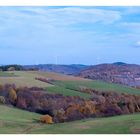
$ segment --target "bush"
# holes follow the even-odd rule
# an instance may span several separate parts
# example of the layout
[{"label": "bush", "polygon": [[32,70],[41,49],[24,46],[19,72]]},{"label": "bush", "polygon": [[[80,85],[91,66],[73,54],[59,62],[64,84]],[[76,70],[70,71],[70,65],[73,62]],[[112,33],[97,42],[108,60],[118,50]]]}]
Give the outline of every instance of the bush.
[{"label": "bush", "polygon": [[53,120],[51,116],[49,115],[45,115],[41,117],[40,120],[42,123],[53,124]]},{"label": "bush", "polygon": [[0,104],[5,104],[5,98],[2,96],[0,96]]}]

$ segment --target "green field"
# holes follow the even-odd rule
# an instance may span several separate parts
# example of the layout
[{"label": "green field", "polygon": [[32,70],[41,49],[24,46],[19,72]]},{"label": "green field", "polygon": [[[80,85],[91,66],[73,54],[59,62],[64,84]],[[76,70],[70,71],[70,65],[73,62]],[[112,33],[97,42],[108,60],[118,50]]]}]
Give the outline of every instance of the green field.
[{"label": "green field", "polygon": [[[34,77],[39,77],[40,75],[29,73],[31,72],[21,71],[12,71],[13,72],[2,72],[1,71],[1,76],[2,74],[3,73],[3,75],[4,75],[6,76],[0,77],[0,84],[8,84],[6,83],[10,84],[14,84],[19,87],[23,86],[22,87],[26,86],[31,87],[35,86],[40,87],[44,87],[53,86],[47,83],[42,82],[34,79],[36,78]],[[15,76],[8,76],[10,75],[17,75]]]},{"label": "green field", "polygon": [[78,91],[72,90],[59,86],[55,86],[51,87],[47,87],[46,90],[47,91],[51,94],[55,93],[62,94],[65,96],[81,96],[79,97],[83,98],[87,99],[91,97],[89,94],[83,93]]},{"label": "green field", "polygon": [[84,87],[91,88],[101,91],[115,91],[119,93],[123,93],[136,94],[140,94],[140,90],[135,88],[132,88],[127,86],[116,84],[103,82],[101,81],[97,81],[94,80],[90,81],[64,81],[66,82],[62,81],[56,81],[55,84],[62,87],[73,90],[79,90],[80,87]]},{"label": "green field", "polygon": [[[139,94],[140,94],[140,90],[138,89],[132,88],[130,87],[117,84],[108,83],[100,81],[90,80],[85,79],[77,77],[62,75],[64,74],[60,74],[48,72],[29,71],[14,71],[12,72],[0,72],[0,84],[7,84],[5,83],[14,84],[12,83],[17,84],[15,85],[19,87],[22,86],[34,87],[33,86],[41,87],[45,88],[48,92],[52,94],[56,93],[65,95],[66,96],[79,96],[83,98],[89,98],[90,96],[90,95],[78,91],[80,87],[85,87],[92,88],[97,90],[106,91],[115,91],[120,93]],[[44,82],[38,81],[40,80],[35,80],[35,76],[36,77],[48,78],[56,80],[53,85]]]},{"label": "green field", "polygon": [[42,87],[46,88],[44,87],[52,86],[52,85],[47,83],[36,80],[34,79],[37,77],[42,78],[40,77],[45,78],[50,78],[55,80],[68,81],[74,80],[75,81],[82,81],[82,80],[86,81],[87,79],[80,78],[78,77],[62,75],[63,74],[59,74],[48,72],[31,71],[13,71],[11,72],[0,72],[0,84],[8,84],[6,83],[12,84],[16,84],[18,86],[26,86],[31,87],[33,86]]},{"label": "green field", "polygon": [[[1,75],[5,75],[4,77],[0,77],[0,84],[17,84],[15,85],[19,87],[21,86],[25,86],[30,87],[35,86],[39,87],[48,88],[46,89],[49,93],[53,94],[57,93],[59,94],[63,94],[65,96],[79,96],[83,98],[89,98],[90,96],[90,95],[80,92],[64,88],[56,85],[56,86],[43,82],[39,81],[40,80],[35,80],[35,77],[50,78],[52,78],[56,80],[68,81],[71,80],[79,81],[80,80],[87,81],[86,79],[70,76],[68,76],[60,74],[45,72],[28,71],[15,71],[13,72],[1,72]],[[17,76],[12,76],[11,78],[11,75],[15,75]]]},{"label": "green field", "polygon": [[18,109],[12,108],[6,106],[0,105],[0,133],[2,134],[9,133],[13,134],[20,133],[24,133],[25,130],[29,128],[35,126],[33,125],[38,125],[34,123],[34,119],[38,119],[40,116],[39,114],[33,113],[32,113]]},{"label": "green field", "polygon": [[34,120],[39,120],[40,116],[41,115],[34,113],[25,111],[1,105],[0,106],[0,133],[3,134],[10,134],[8,133],[17,134],[22,134],[26,133],[35,134],[129,134],[140,133],[140,114],[126,115],[113,117],[103,118],[94,118],[76,121],[63,123],[53,124],[51,125],[39,123]]}]

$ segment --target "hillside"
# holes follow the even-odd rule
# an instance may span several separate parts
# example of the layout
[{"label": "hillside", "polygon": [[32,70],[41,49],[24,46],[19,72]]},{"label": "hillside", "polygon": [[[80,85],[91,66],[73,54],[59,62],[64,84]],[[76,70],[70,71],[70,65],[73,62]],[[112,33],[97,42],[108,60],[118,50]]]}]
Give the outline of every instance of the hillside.
[{"label": "hillside", "polygon": [[[86,79],[78,77],[65,75],[56,73],[49,72],[31,71],[13,71],[11,72],[0,72],[0,84],[14,84],[19,87],[25,87],[23,86],[31,87],[35,86],[45,88],[50,92],[60,93],[66,95],[79,95],[80,92],[77,91],[81,88],[79,87],[84,87],[91,88],[102,91],[115,91],[121,93],[140,94],[140,90],[126,86],[105,82],[93,80]],[[36,77],[43,78],[47,79],[54,80],[52,84],[41,81],[35,79]],[[86,97],[88,97],[88,95],[82,94],[80,94],[83,97],[83,95]]]},{"label": "hillside", "polygon": [[[127,115],[112,117],[105,118],[89,119],[64,123],[60,123],[51,125],[43,124],[36,122],[40,117],[40,115],[35,113],[30,112],[9,107],[0,105],[0,130],[0,134],[136,134],[140,133],[140,128],[139,130],[140,122],[140,116],[139,114]],[[104,128],[106,125],[106,129]]]},{"label": "hillside", "polygon": [[0,85],[10,84],[14,84],[18,87],[38,87],[45,88],[48,92],[53,94],[55,93],[62,94],[66,96],[79,96],[83,98],[89,98],[90,96],[90,95],[82,93],[82,92],[77,91],[65,88],[66,87],[61,87],[54,84],[52,84],[48,82],[44,82],[36,79],[37,78],[44,78],[50,80],[61,81],[59,82],[65,81],[63,82],[70,81],[76,81],[74,82],[83,81],[90,81],[90,80],[78,77],[70,76],[65,75],[56,73],[49,72],[31,71],[14,71],[10,72],[6,71],[8,72],[0,72]]},{"label": "hillside", "polygon": [[0,72],[0,84],[16,84],[18,86],[26,86],[31,87],[35,86],[40,87],[45,87],[52,86],[51,84],[43,82],[40,81],[35,79],[37,77],[42,77],[56,80],[69,81],[86,80],[86,79],[78,77],[70,76],[65,75],[61,74],[54,73],[48,72],[31,71],[11,71],[13,72],[8,71],[6,72]]},{"label": "hillside", "polygon": [[[0,85],[3,85],[7,83],[14,84],[18,87],[11,86],[8,90],[7,85],[3,86],[0,86],[0,96],[5,97],[6,105],[0,105],[0,125],[2,126],[0,129],[0,133],[20,133],[53,134],[71,134],[75,133],[80,134],[88,134],[111,133],[117,134],[120,133],[139,133],[139,125],[140,119],[139,114],[134,114],[135,113],[139,113],[139,98],[140,90],[126,86],[110,83],[92,80],[50,72],[30,71],[11,71],[9,72],[0,72]],[[52,116],[55,123],[51,125],[43,124],[39,122],[41,115],[46,114],[46,113]],[[14,100],[9,96],[7,94],[11,88],[12,88],[16,91],[17,99],[19,100]],[[35,88],[29,88],[34,86],[38,86]],[[122,115],[125,114],[132,114],[134,115]],[[107,126],[107,129],[104,129],[104,126]],[[68,128],[73,127],[73,130]],[[115,116],[116,117],[107,117],[110,116]],[[28,86],[25,88],[21,87]],[[5,106],[9,105],[10,107]],[[116,116],[121,115],[123,116]],[[58,123],[63,122],[65,123]]]},{"label": "hillside", "polygon": [[95,80],[101,80],[109,82],[122,84],[132,86],[140,86],[140,67],[139,65],[131,64],[127,64],[119,62],[118,63],[108,64],[103,64],[92,66],[86,69],[81,71],[78,75],[79,76],[86,78],[92,79]]},{"label": "hillside", "polygon": [[16,86],[21,87],[22,85],[22,87],[26,86],[31,87],[35,86],[42,87],[52,86],[51,84],[42,82],[34,79],[36,78],[34,77],[38,76],[29,72],[19,71],[13,71],[11,72],[0,72],[0,84],[15,84]]}]

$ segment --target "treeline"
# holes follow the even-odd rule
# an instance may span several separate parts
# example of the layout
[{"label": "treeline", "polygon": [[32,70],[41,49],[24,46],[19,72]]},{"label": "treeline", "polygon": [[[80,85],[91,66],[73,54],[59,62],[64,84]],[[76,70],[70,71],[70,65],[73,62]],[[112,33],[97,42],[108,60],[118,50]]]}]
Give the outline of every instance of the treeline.
[{"label": "treeline", "polygon": [[14,70],[18,71],[23,70],[23,67],[20,65],[12,64],[14,65],[10,65],[0,66],[0,70],[3,71],[14,71]]},{"label": "treeline", "polygon": [[41,88],[34,87],[32,88],[26,88],[28,87],[21,88],[17,88],[13,85],[6,85],[4,86],[0,86],[0,103],[14,106],[18,108],[38,113],[45,115],[41,120],[43,122],[49,123],[55,122],[53,123],[71,121],[81,119],[92,117],[114,116],[115,115],[128,114],[133,113],[140,112],[140,96],[136,95],[124,94],[119,94],[115,92],[102,92],[91,89],[80,89],[87,94],[91,94],[92,97],[89,99],[85,99],[81,98],[78,96],[65,96],[58,94],[48,94]]}]

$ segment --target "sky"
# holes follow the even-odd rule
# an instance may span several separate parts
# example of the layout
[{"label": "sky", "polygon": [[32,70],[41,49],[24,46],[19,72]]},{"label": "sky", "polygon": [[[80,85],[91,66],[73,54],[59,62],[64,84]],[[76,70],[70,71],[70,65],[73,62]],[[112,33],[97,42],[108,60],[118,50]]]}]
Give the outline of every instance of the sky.
[{"label": "sky", "polygon": [[120,62],[140,64],[140,7],[76,7],[78,6],[70,7],[13,7],[2,7],[1,5],[0,10],[0,64],[21,64],[25,65],[32,64],[80,64],[93,65],[101,63],[107,63]]}]

